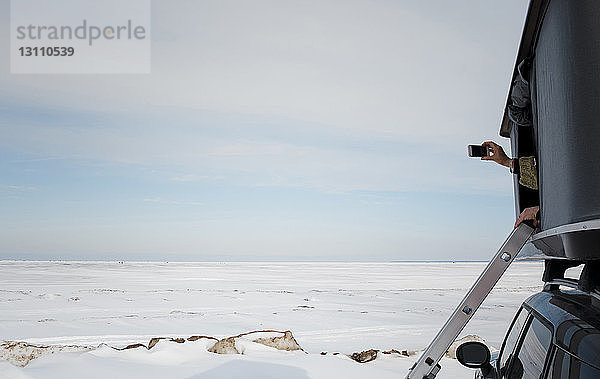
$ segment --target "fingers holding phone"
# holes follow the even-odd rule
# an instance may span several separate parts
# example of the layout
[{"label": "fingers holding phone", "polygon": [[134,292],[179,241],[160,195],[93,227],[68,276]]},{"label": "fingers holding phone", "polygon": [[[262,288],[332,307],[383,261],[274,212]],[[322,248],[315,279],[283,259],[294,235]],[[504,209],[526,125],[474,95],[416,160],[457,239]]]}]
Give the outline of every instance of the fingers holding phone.
[{"label": "fingers holding phone", "polygon": [[510,159],[506,154],[501,146],[492,141],[486,141],[479,147],[484,151],[477,151],[481,153],[480,155],[471,155],[471,148],[479,145],[469,145],[469,156],[477,157],[481,157],[482,160],[490,160],[507,167],[510,165]]}]

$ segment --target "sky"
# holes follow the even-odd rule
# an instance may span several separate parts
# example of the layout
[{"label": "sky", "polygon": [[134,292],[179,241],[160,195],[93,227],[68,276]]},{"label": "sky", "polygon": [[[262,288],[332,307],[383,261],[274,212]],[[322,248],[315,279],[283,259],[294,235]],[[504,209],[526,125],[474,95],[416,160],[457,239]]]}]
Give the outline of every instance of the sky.
[{"label": "sky", "polygon": [[[509,151],[509,144],[498,132],[527,7],[527,0],[393,1],[389,0],[180,0],[152,2],[151,74],[54,75],[11,74],[8,53],[0,56],[0,259],[243,261],[299,261],[485,260],[492,255],[512,229],[515,216],[511,177],[506,168],[466,156],[466,145],[494,139]],[[9,0],[0,0],[0,49],[9,52]]]}]

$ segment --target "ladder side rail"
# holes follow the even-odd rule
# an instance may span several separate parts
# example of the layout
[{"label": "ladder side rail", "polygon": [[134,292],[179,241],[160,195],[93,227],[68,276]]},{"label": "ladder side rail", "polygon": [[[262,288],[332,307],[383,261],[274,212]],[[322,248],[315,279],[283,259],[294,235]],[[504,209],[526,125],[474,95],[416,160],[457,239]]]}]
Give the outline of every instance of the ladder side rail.
[{"label": "ladder side rail", "polygon": [[458,306],[409,372],[406,379],[434,379],[441,366],[437,365],[441,359],[480,306],[530,237],[534,230],[527,225],[521,224],[513,230],[507,239],[485,268]]}]

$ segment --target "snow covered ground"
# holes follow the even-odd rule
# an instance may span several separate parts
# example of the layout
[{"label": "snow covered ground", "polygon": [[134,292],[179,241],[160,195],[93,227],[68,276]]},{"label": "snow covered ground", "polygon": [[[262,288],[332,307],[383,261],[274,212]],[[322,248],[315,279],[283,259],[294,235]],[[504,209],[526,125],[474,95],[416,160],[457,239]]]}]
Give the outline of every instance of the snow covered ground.
[{"label": "snow covered ground", "polygon": [[[0,378],[155,378],[362,378],[366,376],[381,378],[402,378],[419,355],[381,354],[384,350],[419,351],[426,346],[484,267],[486,263],[232,263],[46,262],[0,261],[0,340],[25,342],[37,345],[72,345],[76,347],[47,349],[23,368],[0,359]],[[523,300],[541,288],[542,262],[515,262],[462,334],[478,334],[492,347],[499,348],[510,319]],[[254,342],[258,335],[250,334],[233,341],[240,354],[223,355],[208,352],[217,340],[247,332],[266,330],[290,330],[303,351],[285,351]],[[474,372],[445,357],[439,378],[471,378]],[[369,349],[381,350],[376,360],[358,364],[347,355]],[[8,358],[17,351],[32,354],[31,348],[10,347],[6,343],[0,347],[0,357]],[[146,347],[152,337],[184,338],[178,341],[160,340],[150,351]],[[119,351],[114,349],[141,342],[144,347]],[[215,337],[189,340],[190,336]]]}]

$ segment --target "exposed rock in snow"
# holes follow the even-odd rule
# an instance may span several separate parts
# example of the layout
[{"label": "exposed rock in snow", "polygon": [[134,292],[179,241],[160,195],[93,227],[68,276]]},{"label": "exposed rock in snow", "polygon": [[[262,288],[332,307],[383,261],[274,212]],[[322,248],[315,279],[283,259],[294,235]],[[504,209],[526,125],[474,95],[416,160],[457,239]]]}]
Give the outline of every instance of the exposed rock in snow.
[{"label": "exposed rock in snow", "polygon": [[0,358],[20,367],[24,367],[32,360],[46,354],[53,354],[56,352],[83,352],[95,349],[97,347],[85,346],[69,346],[57,345],[53,346],[35,345],[22,342],[5,341],[5,342],[0,343]]},{"label": "exposed rock in snow", "polygon": [[141,343],[135,343],[126,346],[122,348],[114,348],[114,349],[122,351],[122,350],[135,349],[141,347],[147,348],[147,346]]},{"label": "exposed rock in snow", "polygon": [[[205,340],[207,351],[218,354],[244,354],[248,348],[253,352],[258,344],[271,348],[284,351],[304,351],[296,340],[291,331],[261,330],[244,333],[220,339],[211,336],[197,335],[186,338],[177,337],[152,337],[147,344],[141,343],[133,343],[123,347],[115,347],[104,344],[93,346],[67,345],[35,345],[24,342],[0,341],[0,358],[20,367],[24,367],[32,360],[46,354],[53,354],[57,352],[84,352],[104,347],[120,351],[141,348],[148,350],[154,349],[158,342],[183,344],[201,340]],[[361,363],[369,362],[378,358],[379,350],[371,349],[349,355],[352,360]],[[399,356],[407,357],[416,354],[412,351],[391,349],[381,353],[388,355],[393,354]],[[463,342],[473,340],[482,340],[477,336],[468,336],[456,341],[450,351],[455,355],[456,346]],[[321,352],[321,355],[327,355],[327,352]],[[216,341],[212,346],[210,340]],[[341,354],[336,352],[331,355]]]},{"label": "exposed rock in snow", "polygon": [[[263,330],[244,333],[235,336],[224,338],[220,340],[214,337],[208,336],[191,336],[187,338],[158,337],[154,337],[150,339],[147,345],[143,343],[133,343],[123,347],[117,347],[109,346],[112,349],[121,351],[133,349],[142,348],[149,350],[154,348],[161,340],[182,344],[186,342],[192,342],[204,339],[213,340],[217,341],[207,350],[213,353],[224,354],[242,354],[245,349],[244,343],[236,347],[236,340],[242,340],[246,343],[255,343],[274,348],[278,350],[291,351],[302,350],[290,330],[284,332],[272,330]],[[97,349],[99,346],[108,346],[103,344],[96,346],[62,345],[35,345],[24,342],[4,341],[0,341],[0,358],[20,367],[24,367],[32,360],[46,354],[52,354],[56,352],[83,352]]]},{"label": "exposed rock in snow", "polygon": [[302,349],[297,342],[293,336],[291,331],[285,331],[282,336],[270,337],[266,337],[255,339],[252,341],[258,343],[281,350],[289,351],[302,350]]},{"label": "exposed rock in snow", "polygon": [[350,355],[350,358],[357,362],[362,363],[364,363],[372,361],[376,359],[378,354],[378,350],[372,349],[364,351],[355,353],[354,353]]},{"label": "exposed rock in snow", "polygon": [[220,354],[240,354],[239,350],[236,347],[236,343],[234,337],[229,337],[220,340],[215,343],[212,347],[208,349],[210,352]]},{"label": "exposed rock in snow", "polygon": [[304,351],[296,341],[291,331],[287,331],[283,332],[274,330],[262,330],[244,333],[219,340],[209,349],[209,351],[221,354],[243,354],[245,347],[244,343],[240,344],[235,343],[239,341],[243,341],[246,343],[256,343],[280,350],[289,351],[295,351],[299,350]]},{"label": "exposed rock in snow", "polygon": [[147,349],[152,349],[160,340],[165,339],[167,338],[165,337],[153,337],[155,338],[151,338],[148,344]]},{"label": "exposed rock in snow", "polygon": [[409,351],[405,350],[399,351],[395,349],[390,349],[392,350],[382,351],[383,354],[397,354],[399,355],[408,357],[409,356],[414,355],[417,353],[413,351]]},{"label": "exposed rock in snow", "polygon": [[218,340],[217,338],[209,336],[199,335],[195,335],[187,338],[188,341],[193,341],[191,342],[201,339],[209,339]]}]

